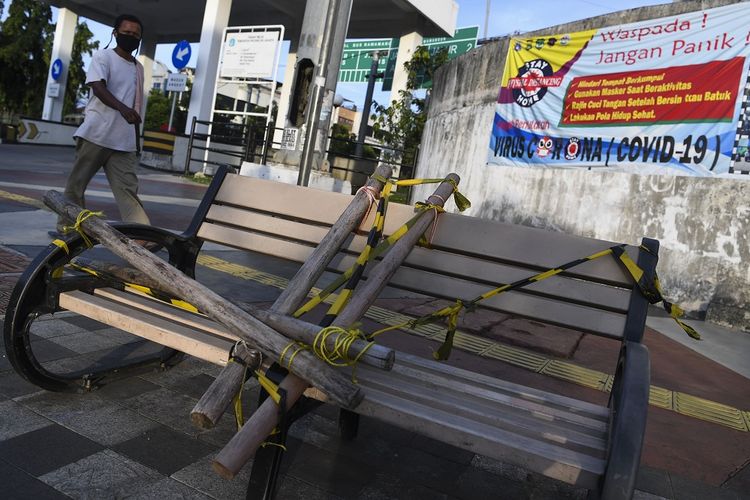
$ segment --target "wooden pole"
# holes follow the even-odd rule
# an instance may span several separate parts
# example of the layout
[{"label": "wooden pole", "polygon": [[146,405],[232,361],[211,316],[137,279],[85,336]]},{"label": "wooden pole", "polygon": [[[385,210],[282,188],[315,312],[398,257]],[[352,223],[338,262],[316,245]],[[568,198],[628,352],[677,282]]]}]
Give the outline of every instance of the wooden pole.
[{"label": "wooden pole", "polygon": [[[312,346],[322,328],[314,324],[275,312],[271,310],[262,309],[252,304],[246,303],[235,303],[241,309],[291,339],[297,340]],[[122,266],[116,263],[78,257],[72,262],[81,266],[92,270],[104,276],[109,276],[122,282],[135,284],[150,288],[156,291],[160,291],[160,284],[136,269]],[[349,347],[345,355],[352,360],[363,352],[360,361],[371,366],[385,370],[392,368],[395,355],[392,349],[376,344],[370,346],[369,342],[362,340],[356,340]],[[325,340],[328,352],[334,351],[336,336],[332,335]]]},{"label": "wooden pole", "polygon": [[[273,304],[271,310],[284,315],[292,314],[300,305],[343,243],[357,227],[370,207],[372,201],[365,190],[361,190],[356,195],[313,252],[303,264]],[[227,409],[231,399],[230,395],[240,387],[240,376],[245,371],[236,364],[229,363],[225,366],[209,389],[204,395],[194,409],[192,414],[207,408],[205,398]],[[366,184],[368,190],[380,192],[384,185],[376,176],[386,179],[392,174],[392,167],[381,164]],[[196,416],[192,421],[215,424],[208,414],[204,418]],[[218,399],[213,393],[218,390],[224,396],[225,400]],[[304,342],[310,344],[312,339]],[[214,410],[210,414],[217,414]]]},{"label": "wooden pole", "polygon": [[232,354],[233,358],[228,364],[237,365],[240,369],[233,374],[234,379],[231,384],[224,383],[218,384],[216,378],[191,412],[191,421],[197,427],[203,429],[211,429],[226,410],[231,402],[238,392],[236,388],[244,382],[245,372],[255,370],[260,366],[262,359],[259,352],[249,348],[245,343],[241,342],[235,345]]},{"label": "wooden pole", "polygon": [[[428,210],[421,215],[414,225],[390,250],[386,256],[371,273],[362,291],[358,290],[351,299],[357,298],[356,304],[348,304],[333,324],[339,326],[348,326],[359,319],[369,305],[376,299],[377,295],[400,265],[422,235],[437,218],[437,210]],[[278,424],[279,410],[275,403],[269,397],[253,414],[242,428],[217,455],[213,462],[213,469],[223,477],[229,479],[234,477]],[[310,384],[293,374],[288,374],[279,386],[286,391],[287,411],[291,408]],[[439,206],[443,205],[453,192],[454,187],[451,182],[444,181],[428,199],[428,203]],[[448,178],[457,184],[460,178],[455,174],[449,174]],[[371,283],[377,280],[386,280],[381,283]],[[354,318],[355,312],[360,314]]]},{"label": "wooden pole", "polygon": [[[89,217],[81,222],[82,229],[139,270],[157,280],[165,290],[190,302],[212,319],[224,325],[231,332],[268,356],[278,360],[290,344],[290,340],[214,292],[158,258],[97,217]],[[322,390],[335,402],[345,407],[355,408],[362,398],[361,390],[343,374],[338,372],[308,351],[301,351],[294,358],[293,366],[289,369]],[[67,201],[62,194],[50,190],[44,197],[44,203],[57,213],[76,221],[82,209]],[[286,355],[286,362],[281,365],[287,365],[290,356]]]}]

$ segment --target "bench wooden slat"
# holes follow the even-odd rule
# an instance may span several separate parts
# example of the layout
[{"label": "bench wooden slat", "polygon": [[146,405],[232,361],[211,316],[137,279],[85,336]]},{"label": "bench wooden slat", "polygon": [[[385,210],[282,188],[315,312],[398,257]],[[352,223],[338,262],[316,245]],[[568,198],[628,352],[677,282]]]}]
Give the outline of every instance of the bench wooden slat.
[{"label": "bench wooden slat", "polygon": [[[515,292],[508,292],[482,301],[483,306],[507,313],[528,317],[533,317],[561,326],[578,329],[616,339],[622,338],[625,322],[625,316],[614,312],[598,310],[576,304]],[[250,233],[233,228],[205,223],[201,228],[199,236],[209,241],[232,242],[231,246],[258,252],[300,262],[305,260],[313,250],[313,247],[256,233]],[[413,291],[426,293],[449,299],[460,298],[464,300],[470,300],[490,289],[487,285],[481,285],[433,273],[429,273],[402,266],[391,279],[391,285]],[[342,266],[338,271],[343,271],[349,262],[341,259],[334,262]]]},{"label": "bench wooden slat", "polygon": [[[522,262],[544,269],[586,256],[613,246],[614,243],[524,226],[504,223],[449,213],[441,214],[433,242],[434,247],[476,254],[507,262]],[[350,200],[352,196],[230,174],[222,185],[215,203],[242,207],[256,211],[268,211],[287,217],[297,218],[326,225],[333,224]],[[579,275],[602,280],[628,287],[633,283],[612,260],[603,258],[577,266],[573,273]],[[414,215],[414,207],[391,202],[385,222],[384,234],[389,234]],[[629,253],[634,256],[636,249],[630,246]],[[362,227],[370,227],[367,221]],[[289,200],[285,204],[279,200]],[[371,213],[368,222],[374,217]]]},{"label": "bench wooden slat", "polygon": [[[506,292],[481,301],[484,307],[508,313],[536,319],[569,328],[578,329],[616,339],[622,339],[626,317],[622,314],[517,292]],[[431,295],[446,298],[459,298],[463,300],[470,300],[487,291],[488,287],[438,274],[422,272],[402,267],[391,279],[392,285],[409,290],[429,290]]]},{"label": "bench wooden slat", "polygon": [[253,210],[266,211],[289,217],[319,222],[331,225],[337,221],[340,215],[351,201],[352,196],[339,193],[328,192],[312,188],[304,188],[299,186],[232,174],[228,174],[223,182],[214,202],[220,204],[228,204]]},{"label": "bench wooden slat", "polygon": [[435,363],[431,360],[399,351],[398,362],[400,366],[410,366],[418,368],[427,374],[433,374],[448,378],[464,381],[480,387],[484,387],[495,391],[519,395],[528,400],[547,406],[561,408],[605,422],[609,420],[610,410],[606,407],[592,403],[514,383],[456,367],[444,362]]},{"label": "bench wooden slat", "polygon": [[550,477],[583,487],[596,488],[598,480],[604,471],[605,463],[602,459],[523,436],[457,415],[439,410],[390,394],[370,388],[365,388],[365,399],[356,409],[357,413],[376,418],[405,429],[465,449],[509,463],[515,464]]},{"label": "bench wooden slat", "polygon": [[214,335],[228,340],[233,343],[237,341],[238,337],[229,332],[224,326],[203,315],[193,313],[153,298],[148,297],[136,291],[122,291],[110,288],[99,288],[94,291],[94,295],[99,296],[145,312],[163,317],[189,328],[209,332]]},{"label": "bench wooden slat", "polygon": [[156,315],[134,309],[122,304],[76,290],[59,294],[59,299],[61,307],[146,339],[191,355],[209,362],[223,366],[227,363],[230,348],[235,342],[215,336],[208,332],[195,330],[173,322]]},{"label": "bench wooden slat", "polygon": [[570,422],[578,416],[535,404],[525,408],[521,407],[523,402],[517,398],[510,398],[504,395],[493,394],[487,391],[478,396],[476,391],[465,392],[461,389],[470,389],[470,385],[460,383],[444,384],[438,389],[433,382],[428,384],[424,373],[416,371],[408,372],[399,369],[388,373],[374,370],[358,370],[358,379],[363,387],[372,388],[446,412],[465,417],[475,421],[501,428],[542,441],[546,441],[562,447],[603,458],[606,447],[606,424],[595,429],[589,426],[596,424],[590,421],[583,424]]},{"label": "bench wooden slat", "polygon": [[[421,248],[415,248],[407,259],[405,265],[418,267],[437,272],[442,272],[470,279],[478,277],[489,283],[510,283],[536,274],[537,270],[528,267],[520,268],[438,250]],[[251,212],[227,206],[213,206],[209,211],[206,220],[216,226],[233,226],[227,229],[235,231],[240,227],[249,231],[269,234],[280,239],[288,238],[317,245],[327,231],[326,227],[312,225],[255,212]],[[574,300],[598,306],[626,311],[629,304],[630,290],[578,280],[572,284],[571,278],[553,277],[526,287],[542,293],[559,296],[566,300]],[[367,238],[358,236],[348,240],[344,250],[358,254],[364,247]],[[286,257],[283,253],[276,251],[275,256]],[[214,236],[214,241],[221,236]],[[487,289],[493,288],[487,284]]]}]

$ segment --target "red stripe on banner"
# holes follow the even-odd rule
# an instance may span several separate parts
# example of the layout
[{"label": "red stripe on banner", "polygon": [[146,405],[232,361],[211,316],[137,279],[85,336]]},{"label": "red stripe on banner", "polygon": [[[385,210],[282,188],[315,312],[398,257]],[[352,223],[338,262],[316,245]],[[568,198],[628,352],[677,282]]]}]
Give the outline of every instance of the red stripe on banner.
[{"label": "red stripe on banner", "polygon": [[732,121],[745,57],[736,57],[729,60],[651,70],[615,73],[574,78],[566,92],[561,125],[596,125],[699,121]]}]

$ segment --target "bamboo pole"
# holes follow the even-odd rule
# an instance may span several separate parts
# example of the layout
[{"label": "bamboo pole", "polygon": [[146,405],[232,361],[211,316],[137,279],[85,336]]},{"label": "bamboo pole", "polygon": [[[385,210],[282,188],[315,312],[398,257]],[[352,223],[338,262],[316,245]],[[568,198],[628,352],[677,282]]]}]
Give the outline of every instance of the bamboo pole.
[{"label": "bamboo pole", "polygon": [[[414,225],[390,250],[386,256],[371,273],[363,290],[359,290],[352,296],[359,298],[354,305],[350,303],[332,324],[345,327],[358,320],[370,304],[376,299],[379,292],[384,287],[422,235],[437,218],[437,210],[429,210],[424,212]],[[213,462],[213,468],[222,477],[229,479],[234,477],[278,424],[279,410],[275,403],[269,397],[253,414],[242,428],[217,455]],[[309,384],[293,374],[288,374],[279,386],[286,392],[287,411],[291,408],[303,393]],[[443,205],[453,192],[454,187],[451,182],[444,181],[428,199],[428,203],[439,206]],[[460,178],[455,174],[449,174],[448,178],[457,184]],[[371,283],[377,280],[383,282]],[[392,253],[394,257],[388,258]]]},{"label": "bamboo pole", "polygon": [[[268,356],[278,360],[290,344],[290,340],[204,286],[155,256],[97,217],[89,217],[81,222],[82,229],[136,268],[157,280],[165,290],[177,296],[182,296],[214,320],[222,324],[231,332]],[[333,401],[345,407],[355,407],[362,399],[361,391],[343,374],[338,372],[308,351],[302,351],[296,355],[290,371],[307,380],[325,392]],[[55,191],[48,191],[44,198],[45,204],[56,212],[73,220],[77,220],[82,209],[67,201],[62,194]]]},{"label": "bamboo pole", "polygon": [[[330,261],[337,253],[342,244],[357,227],[372,203],[366,191],[361,189],[355,196],[336,222],[326,234],[313,252],[303,264],[273,304],[271,310],[284,315],[291,314],[300,306],[311,288],[322,274]],[[235,364],[230,363],[225,366],[209,389],[203,396],[192,413],[194,422],[201,422],[212,427],[218,422],[207,415],[201,417],[195,413],[206,408],[204,398],[212,400],[216,404],[227,408],[231,399],[229,395],[240,387],[239,377],[240,373],[244,374],[244,370]],[[380,164],[366,185],[368,189],[380,192],[384,185],[376,176],[387,179],[392,173],[392,167]],[[225,400],[217,399],[212,393],[218,390],[224,395]],[[312,339],[304,340],[308,344],[312,343]],[[211,410],[212,415],[217,413]]]}]

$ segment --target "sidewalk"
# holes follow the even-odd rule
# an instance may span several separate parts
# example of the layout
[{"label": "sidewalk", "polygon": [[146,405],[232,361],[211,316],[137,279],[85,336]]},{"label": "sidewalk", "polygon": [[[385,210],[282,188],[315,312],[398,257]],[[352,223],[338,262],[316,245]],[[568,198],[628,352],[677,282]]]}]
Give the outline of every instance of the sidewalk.
[{"label": "sidewalk", "polygon": [[[234,481],[221,480],[210,468],[210,459],[234,432],[233,419],[225,417],[217,429],[203,433],[192,427],[188,414],[218,372],[218,368],[191,358],[171,370],[151,372],[82,395],[44,392],[22,380],[11,368],[0,345],[0,480],[3,498],[244,498],[249,467]],[[635,499],[750,499],[750,431],[699,419],[703,407],[691,406],[698,397],[739,411],[750,422],[750,334],[724,329],[705,322],[689,321],[703,336],[703,342],[692,341],[660,310],[652,308],[645,339],[651,355],[653,386],[667,390],[670,405],[650,406],[648,427]],[[408,433],[370,419],[363,419],[360,437],[351,444],[338,440],[335,408],[326,405],[293,425],[278,498],[405,498],[566,498],[585,499],[585,492],[505,464]],[[85,366],[113,352],[139,352],[150,347],[137,338],[65,312],[33,323],[34,352],[40,352],[44,366],[66,370]],[[54,226],[55,215],[20,201],[0,209],[0,306],[3,312],[13,285],[31,258],[49,244],[47,230]],[[457,350],[451,361],[456,365],[489,372],[551,391],[606,402],[607,393]],[[565,347],[542,340],[542,334],[524,348],[592,370],[611,371],[616,353],[608,343],[584,334]],[[278,294],[278,289],[201,267],[199,278],[223,295],[247,302],[268,303]],[[204,249],[209,255],[285,278],[292,276],[295,266],[273,258],[247,254],[210,245]],[[170,223],[179,211],[191,213],[194,199],[182,198],[182,180],[159,179],[160,174],[145,172],[141,179],[153,179],[150,203],[175,204],[179,210],[170,213]],[[381,306],[405,312],[421,310],[425,303],[401,298],[395,293],[380,301]],[[406,351],[424,350],[424,341],[399,332],[386,341]],[[490,335],[481,318],[466,317],[461,327],[480,335]],[[492,338],[504,343],[514,335],[509,326],[502,321],[493,326]],[[251,382],[243,399],[248,414],[255,405],[258,388]],[[92,199],[108,199],[104,188],[92,191]],[[15,191],[13,187],[0,182],[0,189]]]}]

